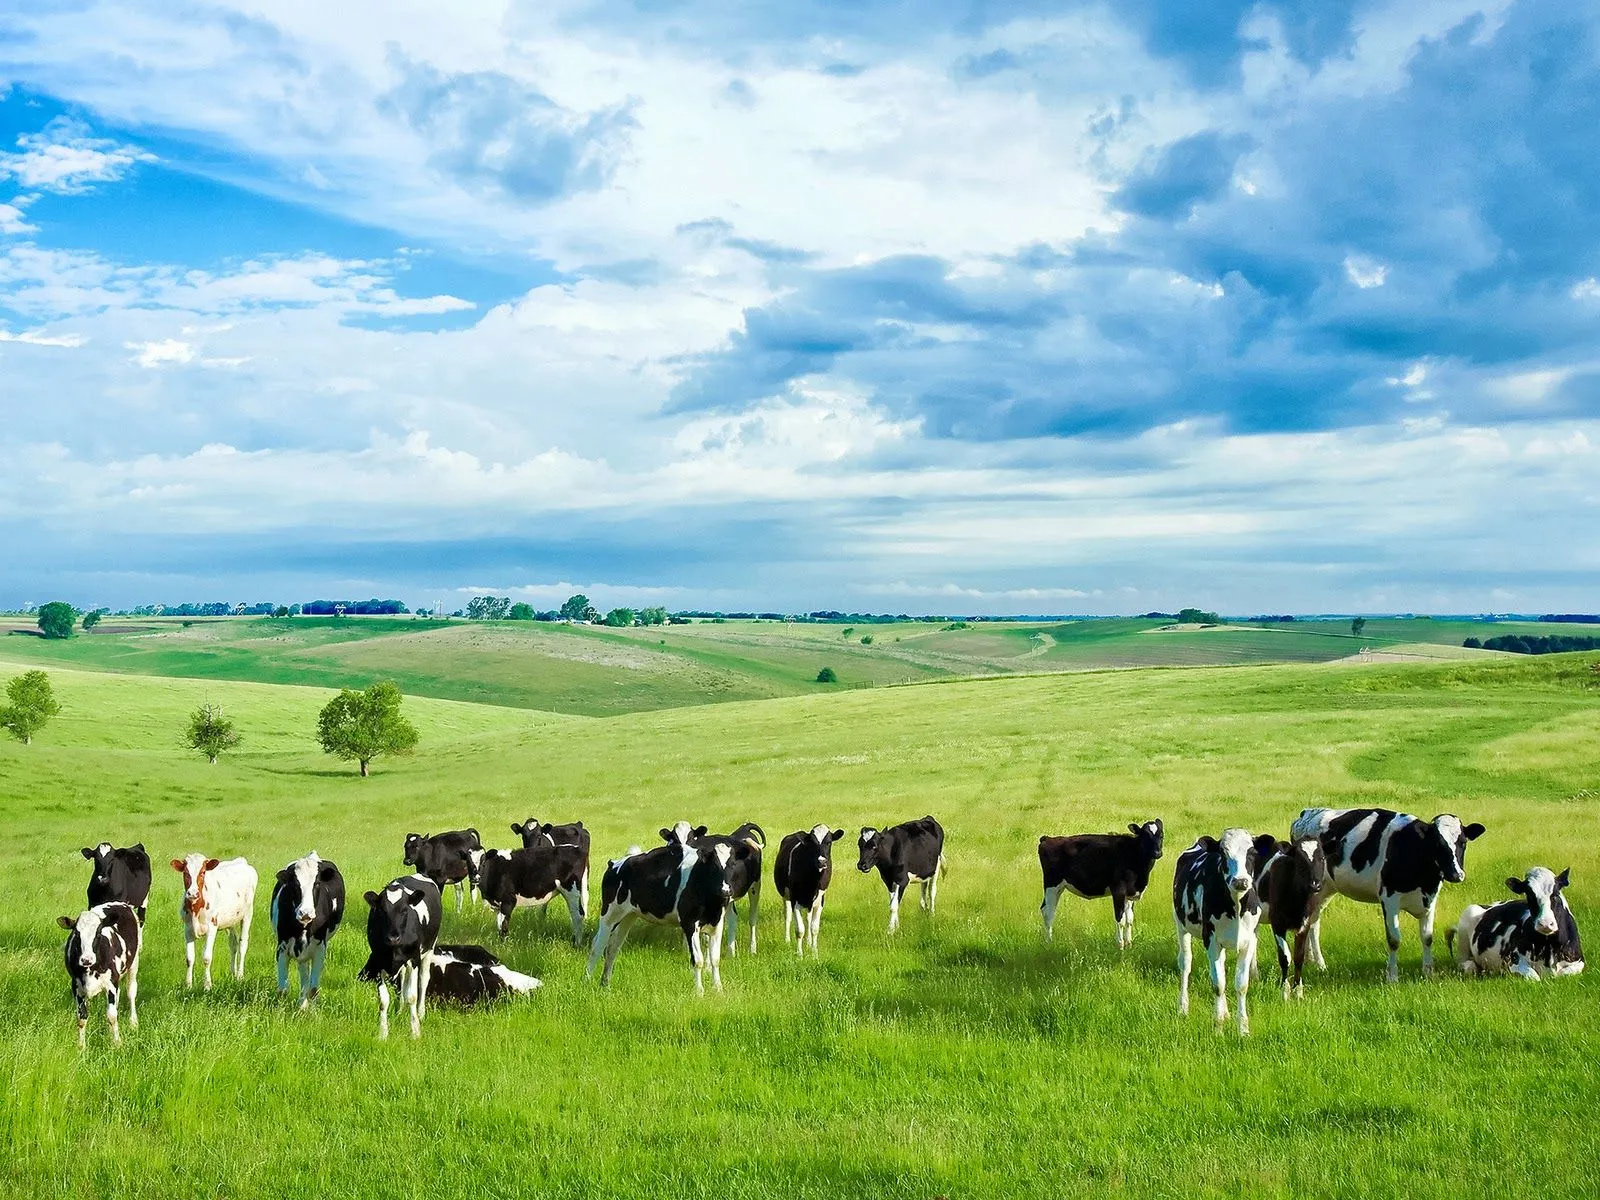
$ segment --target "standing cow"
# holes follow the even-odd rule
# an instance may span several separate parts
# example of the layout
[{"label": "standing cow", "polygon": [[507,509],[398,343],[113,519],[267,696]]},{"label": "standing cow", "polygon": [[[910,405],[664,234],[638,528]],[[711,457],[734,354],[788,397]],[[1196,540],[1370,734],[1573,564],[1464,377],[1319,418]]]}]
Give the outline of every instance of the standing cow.
[{"label": "standing cow", "polygon": [[803,956],[808,940],[814,957],[818,954],[818,937],[826,892],[832,877],[831,848],[846,835],[844,829],[830,830],[827,825],[820,824],[807,831],[795,831],[781,840],[773,871],[775,886],[785,905],[784,935],[786,943],[791,939],[791,924],[798,929],[797,954]]},{"label": "standing cow", "polygon": [[495,911],[498,931],[504,937],[508,932],[512,916],[519,907],[538,906],[546,908],[554,896],[561,895],[566,902],[571,920],[574,947],[583,945],[584,914],[587,910],[587,851],[573,845],[552,845],[546,841],[514,850],[493,849],[483,852],[479,860],[479,887],[484,902]]},{"label": "standing cow", "polygon": [[406,835],[403,850],[403,864],[416,867],[417,873],[428,876],[442,892],[445,886],[453,884],[456,892],[456,911],[460,913],[463,903],[463,888],[470,887],[477,894],[477,861],[483,850],[478,832],[472,828],[431,835],[412,833]]},{"label": "standing cow", "polygon": [[369,906],[367,933],[370,954],[357,978],[377,984],[381,1039],[388,1037],[389,984],[394,984],[409,1012],[412,1038],[420,1037],[433,956],[443,913],[439,887],[426,875],[415,874],[394,879],[380,892],[367,891],[364,897]]},{"label": "standing cow", "polygon": [[313,852],[279,870],[270,900],[269,916],[277,937],[277,982],[280,995],[288,991],[288,963],[295,961],[299,984],[299,1007],[304,1010],[317,996],[328,944],[344,919],[346,887],[337,865]]},{"label": "standing cow", "polygon": [[[1384,809],[1305,809],[1292,824],[1291,840],[1318,838],[1326,855],[1332,890],[1362,902],[1381,905],[1388,947],[1387,982],[1399,979],[1400,913],[1405,912],[1418,918],[1424,976],[1431,975],[1433,964],[1432,949],[1435,907],[1443,882],[1464,882],[1466,845],[1485,833],[1481,823],[1464,824],[1457,815],[1441,814],[1430,821]],[[1326,966],[1320,948],[1320,910],[1309,926],[1311,956],[1319,967]]]},{"label": "standing cow", "polygon": [[932,915],[935,909],[938,878],[946,870],[943,852],[944,830],[932,815],[882,830],[865,826],[860,830],[858,868],[864,874],[876,868],[889,891],[890,913],[888,932],[896,933],[899,923],[899,904],[909,882],[921,882],[921,907]]},{"label": "standing cow", "polygon": [[1256,951],[1257,931],[1261,908],[1255,882],[1263,856],[1275,848],[1276,840],[1269,835],[1253,838],[1246,829],[1226,829],[1219,840],[1205,835],[1176,859],[1173,892],[1174,916],[1177,929],[1180,984],[1179,1014],[1188,1015],[1188,989],[1191,966],[1191,937],[1199,937],[1207,953],[1216,1000],[1215,1018],[1219,1028],[1227,1021],[1226,958],[1230,950],[1236,957],[1234,980],[1240,1035],[1249,1034],[1247,994]]},{"label": "standing cow", "polygon": [[196,939],[203,937],[204,991],[212,988],[211,967],[215,938],[219,930],[226,930],[230,938],[232,975],[237,980],[242,980],[258,879],[256,871],[243,857],[223,861],[193,852],[185,858],[171,860],[171,867],[184,877],[183,917],[186,962],[185,989],[192,987]]},{"label": "standing cow", "polygon": [[1292,959],[1292,994],[1297,998],[1303,997],[1303,971],[1310,938],[1310,929],[1319,912],[1328,874],[1327,862],[1319,841],[1315,837],[1292,842],[1277,842],[1272,850],[1266,852],[1257,882],[1257,889],[1274,936],[1284,999],[1291,996],[1291,958],[1287,937],[1293,931],[1294,943]]},{"label": "standing cow", "polygon": [[64,948],[64,960],[76,1005],[79,1048],[85,1047],[89,999],[104,992],[107,999],[107,1020],[113,1045],[120,1045],[118,1011],[121,992],[125,990],[128,1000],[130,1028],[138,1029],[137,980],[143,926],[133,905],[122,902],[110,902],[90,907],[78,917],[58,916],[58,925],[70,933]]},{"label": "standing cow", "polygon": [[[634,848],[624,858],[610,861],[602,878],[602,911],[586,969],[586,979],[604,957],[601,985],[608,986],[618,954],[636,921],[678,925],[686,940],[697,993],[704,993],[703,973],[709,960],[714,989],[721,992],[720,964],[723,923],[732,898],[726,870],[732,853],[727,845],[718,845],[706,851],[675,841],[647,852]],[[703,929],[711,930],[709,953],[700,946]]]},{"label": "standing cow", "polygon": [[1153,865],[1162,855],[1164,836],[1163,824],[1158,818],[1140,825],[1128,824],[1128,833],[1089,834],[1060,837],[1047,836],[1039,838],[1038,853],[1042,869],[1044,890],[1041,911],[1047,940],[1053,939],[1053,923],[1063,890],[1087,899],[1111,896],[1119,950],[1133,946],[1134,904],[1146,890]]},{"label": "standing cow", "polygon": [[1582,973],[1584,965],[1578,927],[1562,893],[1570,882],[1570,868],[1557,875],[1543,867],[1534,867],[1524,879],[1508,878],[1505,885],[1521,898],[1487,906],[1471,905],[1463,912],[1456,927],[1446,933],[1461,970],[1467,974],[1509,972],[1532,981]]},{"label": "standing cow", "polygon": [[[589,914],[588,891],[591,836],[581,821],[563,824],[543,823],[530,816],[525,822],[512,822],[510,829],[522,838],[524,848],[543,846],[576,848],[581,869],[573,882],[580,900],[580,920],[586,920]],[[548,913],[548,906],[543,910]]]},{"label": "standing cow", "polygon": [[147,898],[152,885],[152,871],[150,859],[142,843],[126,848],[117,848],[105,841],[92,848],[85,847],[81,849],[82,856],[93,864],[93,872],[87,890],[87,901],[90,908],[113,901],[124,902],[133,907],[141,924],[145,920]]},{"label": "standing cow", "polygon": [[730,850],[726,871],[730,895],[724,931],[725,951],[730,957],[736,955],[737,902],[747,900],[746,917],[749,928],[749,950],[752,955],[756,954],[758,916],[762,877],[762,857],[765,841],[764,831],[755,822],[745,822],[728,835],[711,835],[706,826],[691,827],[688,822],[679,820],[669,829],[659,830],[664,841],[687,846],[692,845],[704,854],[722,845]]}]

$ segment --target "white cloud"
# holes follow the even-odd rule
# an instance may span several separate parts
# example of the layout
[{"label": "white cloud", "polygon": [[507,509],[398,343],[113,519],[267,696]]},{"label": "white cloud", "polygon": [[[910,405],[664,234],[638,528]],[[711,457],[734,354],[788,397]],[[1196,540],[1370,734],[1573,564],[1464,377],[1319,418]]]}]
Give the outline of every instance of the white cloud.
[{"label": "white cloud", "polygon": [[65,194],[74,194],[90,190],[94,185],[119,180],[135,163],[156,161],[154,156],[139,148],[92,136],[87,126],[71,117],[56,117],[39,133],[24,133],[17,138],[17,152],[0,152],[0,178],[13,178],[21,187]]},{"label": "white cloud", "polygon": [[1344,259],[1343,264],[1347,278],[1359,288],[1364,290],[1383,286],[1387,278],[1389,270],[1388,266],[1365,255],[1349,255]]},{"label": "white cloud", "polygon": [[19,334],[0,329],[0,342],[9,342],[44,347],[67,348],[77,348],[83,346],[87,339],[80,334],[49,335],[34,331],[24,331]]},{"label": "white cloud", "polygon": [[126,343],[126,348],[135,352],[134,359],[140,366],[149,369],[170,365],[180,365],[190,363],[195,357],[194,347],[188,343],[174,338],[140,343]]},{"label": "white cloud", "polygon": [[0,203],[0,234],[14,236],[36,232],[38,227],[27,222],[24,213],[25,208],[33,197],[27,196],[15,196],[10,203]]}]

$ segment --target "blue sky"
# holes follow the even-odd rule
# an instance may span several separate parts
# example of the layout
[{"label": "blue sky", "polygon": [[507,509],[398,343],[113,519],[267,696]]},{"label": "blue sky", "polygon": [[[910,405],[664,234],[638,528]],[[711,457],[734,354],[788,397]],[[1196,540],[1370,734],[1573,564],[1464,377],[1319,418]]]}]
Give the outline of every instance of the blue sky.
[{"label": "blue sky", "polygon": [[580,587],[604,604],[961,612],[1127,612],[1195,603],[1228,611],[1593,611],[1600,599],[1600,113],[1600,13],[1583,5],[1459,0],[1067,3],[675,2],[154,5],[85,1],[8,6],[0,30],[0,606],[63,596],[81,604],[382,594],[454,606],[481,589],[551,605]]}]

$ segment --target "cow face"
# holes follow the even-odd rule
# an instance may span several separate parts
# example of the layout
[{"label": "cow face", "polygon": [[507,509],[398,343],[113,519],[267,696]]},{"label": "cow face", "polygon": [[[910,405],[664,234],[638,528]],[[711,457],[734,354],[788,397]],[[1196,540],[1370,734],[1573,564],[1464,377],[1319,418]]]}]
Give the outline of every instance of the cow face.
[{"label": "cow face", "polygon": [[1145,850],[1151,859],[1159,859],[1162,855],[1164,840],[1164,828],[1161,819],[1154,819],[1141,825],[1129,824],[1128,829],[1139,841],[1141,848]]},{"label": "cow face", "polygon": [[76,918],[59,916],[57,925],[70,932],[66,952],[71,956],[69,960],[82,975],[101,974],[111,967],[111,948],[108,943],[109,939],[100,938],[101,922],[100,915],[89,909]]},{"label": "cow face", "polygon": [[827,852],[830,848],[833,841],[841,840],[844,836],[844,829],[830,831],[826,825],[819,824],[812,829],[810,837],[822,851]]},{"label": "cow face", "polygon": [[530,848],[542,841],[547,840],[548,836],[539,822],[535,818],[530,816],[525,822],[513,822],[510,827],[512,832],[522,837],[523,848]]},{"label": "cow face", "polygon": [[1543,936],[1554,936],[1559,928],[1555,911],[1555,899],[1569,881],[1570,868],[1566,869],[1558,876],[1543,867],[1535,867],[1528,872],[1525,881],[1513,877],[1506,880],[1507,887],[1512,891],[1526,898],[1532,918],[1535,932]]},{"label": "cow face", "polygon": [[1291,842],[1291,852],[1297,859],[1310,891],[1314,895],[1322,891],[1328,880],[1328,863],[1319,839],[1311,838]]},{"label": "cow face", "polygon": [[102,842],[93,848],[85,847],[81,850],[83,857],[93,863],[93,883],[102,886],[108,886],[111,866],[114,860],[113,854],[114,848],[110,843]]},{"label": "cow face", "polygon": [[667,843],[687,847],[694,841],[706,837],[708,833],[708,827],[704,825],[698,826],[691,826],[687,821],[679,820],[669,829],[664,828],[659,831],[662,838]]},{"label": "cow face", "polygon": [[184,876],[184,911],[196,915],[204,909],[204,879],[206,872],[217,868],[220,860],[192,852],[185,859],[171,859],[171,867]]},{"label": "cow face", "polygon": [[871,872],[878,860],[880,836],[879,831],[871,827],[863,827],[860,832],[858,842],[859,853],[858,870],[864,873]]},{"label": "cow face", "polygon": [[316,852],[312,853],[292,863],[278,873],[278,878],[287,886],[292,883],[298,893],[294,909],[295,920],[303,927],[308,927],[314,922],[316,914],[315,891],[318,880],[324,876],[324,864]]},{"label": "cow face", "polygon": [[403,865],[416,865],[416,857],[425,838],[424,834],[410,833],[405,837]]},{"label": "cow face", "polygon": [[1475,823],[1464,826],[1458,817],[1448,814],[1441,814],[1432,821],[1433,834],[1430,843],[1441,876],[1446,882],[1459,883],[1466,879],[1465,856],[1467,843],[1481,836],[1485,831],[1483,824]]},{"label": "cow face", "polygon": [[1237,900],[1245,895],[1253,885],[1258,853],[1255,841],[1246,829],[1233,828],[1224,831],[1219,843],[1223,861],[1224,880],[1231,895]]},{"label": "cow face", "polygon": [[403,887],[391,886],[382,893],[365,892],[366,903],[381,914],[387,942],[389,946],[418,945],[423,941],[423,916],[419,910],[421,903],[420,899],[414,903],[409,893]]}]

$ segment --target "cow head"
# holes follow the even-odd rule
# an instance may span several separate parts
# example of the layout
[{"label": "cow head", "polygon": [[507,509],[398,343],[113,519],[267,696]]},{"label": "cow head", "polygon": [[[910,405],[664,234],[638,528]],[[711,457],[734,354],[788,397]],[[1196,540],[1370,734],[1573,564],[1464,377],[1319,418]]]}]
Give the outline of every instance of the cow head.
[{"label": "cow head", "polygon": [[543,827],[535,818],[530,816],[525,822],[513,822],[510,827],[511,831],[521,837],[524,848],[530,848],[546,837]]},{"label": "cow head", "polygon": [[109,842],[102,842],[92,848],[84,847],[81,851],[83,857],[93,863],[93,883],[101,885],[109,884],[109,874],[114,858],[114,848]]},{"label": "cow head", "polygon": [[829,850],[833,842],[840,840],[846,835],[843,829],[831,830],[825,825],[819,824],[810,831],[810,837],[820,849],[825,852]]},{"label": "cow head", "polygon": [[1441,814],[1431,821],[1432,833],[1429,842],[1441,876],[1446,882],[1459,883],[1466,879],[1465,856],[1467,843],[1481,836],[1485,831],[1485,827],[1478,823],[1463,825],[1459,818],[1450,814]]},{"label": "cow head", "polygon": [[1218,844],[1222,859],[1222,869],[1224,881],[1231,895],[1237,900],[1243,897],[1253,887],[1258,863],[1259,852],[1258,841],[1247,830],[1240,828],[1225,829]]},{"label": "cow head", "polygon": [[314,851],[278,872],[278,879],[287,887],[292,884],[297,892],[294,909],[295,920],[303,927],[311,926],[316,917],[315,889],[317,881],[330,873],[326,868],[331,868],[331,864],[325,864]]},{"label": "cow head", "polygon": [[706,837],[708,833],[708,827],[704,825],[692,826],[686,821],[678,820],[670,829],[664,828],[659,831],[663,840],[669,844],[675,844],[687,848],[693,841]]},{"label": "cow head", "polygon": [[864,873],[870,872],[878,862],[880,850],[881,833],[873,827],[862,827],[858,839],[858,870]]},{"label": "cow head", "polygon": [[403,865],[416,865],[416,857],[423,843],[426,839],[426,835],[411,833],[405,837]]},{"label": "cow head", "polygon": [[204,880],[206,873],[216,868],[220,860],[192,852],[185,859],[171,859],[171,867],[184,876],[184,911],[191,914],[197,914],[204,910]]},{"label": "cow head", "polygon": [[76,918],[63,915],[57,918],[58,925],[70,933],[66,952],[70,955],[75,939],[77,952],[68,961],[83,973],[102,972],[109,968],[109,946],[101,947],[99,935],[101,927],[100,916],[93,909],[85,911]]},{"label": "cow head", "polygon": [[1140,846],[1152,860],[1159,859],[1162,855],[1164,840],[1164,828],[1161,819],[1154,819],[1141,825],[1129,824],[1128,830],[1138,841]]},{"label": "cow head", "polygon": [[1290,853],[1295,856],[1312,894],[1320,893],[1325,887],[1328,877],[1328,863],[1319,838],[1308,838],[1290,842]]},{"label": "cow head", "polygon": [[1511,876],[1506,880],[1507,888],[1526,898],[1532,918],[1535,932],[1544,936],[1554,936],[1559,928],[1555,910],[1555,899],[1570,881],[1570,867],[1558,875],[1541,866],[1530,869],[1524,881]]},{"label": "cow head", "polygon": [[422,942],[423,920],[418,908],[419,897],[398,883],[392,883],[381,893],[369,891],[364,894],[365,900],[380,918],[388,946],[414,945]]}]

